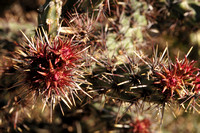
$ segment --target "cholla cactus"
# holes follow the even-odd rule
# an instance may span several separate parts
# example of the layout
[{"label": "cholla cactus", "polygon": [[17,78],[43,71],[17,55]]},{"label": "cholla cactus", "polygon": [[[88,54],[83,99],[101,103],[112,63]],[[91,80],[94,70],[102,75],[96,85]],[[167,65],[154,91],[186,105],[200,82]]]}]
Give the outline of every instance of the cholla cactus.
[{"label": "cholla cactus", "polygon": [[195,78],[194,82],[193,83],[195,86],[195,90],[197,94],[199,94],[200,86],[200,74],[198,73]]},{"label": "cholla cactus", "polygon": [[[67,127],[67,131],[76,131],[69,125],[75,123],[77,132],[81,129],[81,121],[93,117],[91,122],[87,120],[88,130],[84,132],[102,131],[98,125],[105,127],[105,130],[115,129],[117,124],[122,125],[120,131],[125,123],[129,131],[135,133],[139,132],[150,133],[151,121],[147,119],[138,120],[136,114],[142,113],[152,107],[156,107],[161,113],[162,120],[165,106],[173,103],[177,103],[187,110],[191,108],[198,112],[200,83],[200,70],[196,65],[197,61],[191,61],[187,58],[188,54],[180,61],[177,57],[175,62],[171,61],[169,57],[166,59],[167,47],[164,51],[161,57],[157,57],[158,48],[154,54],[155,57],[147,59],[148,56],[142,50],[149,47],[145,41],[145,37],[143,33],[147,25],[143,8],[148,9],[146,4],[136,0],[126,0],[122,1],[112,0],[101,0],[93,4],[93,0],[79,0],[71,2],[79,8],[71,10],[65,14],[70,15],[66,18],[61,18],[62,0],[49,0],[44,4],[45,9],[39,17],[39,30],[36,31],[36,36],[30,39],[23,33],[26,39],[23,43],[18,44],[20,47],[13,55],[12,61],[15,62],[13,66],[20,75],[17,80],[19,80],[15,86],[19,96],[14,96],[14,102],[10,102],[5,110],[8,110],[12,120],[14,119],[14,127],[17,128],[17,119],[24,111],[29,115],[29,110],[35,105],[37,99],[42,98],[42,112],[48,105],[50,109],[52,123],[53,108],[56,112],[56,105],[59,104],[63,115],[66,111],[68,114],[61,117],[56,113],[58,126]],[[91,4],[86,13],[86,9],[81,10],[80,7]],[[81,105],[77,103],[77,99],[81,101]],[[61,106],[64,103],[68,108]],[[92,126],[96,128],[90,130]],[[68,124],[65,119],[70,121]],[[77,107],[72,108],[75,104]],[[65,2],[70,4],[70,1]],[[147,108],[144,107],[148,104]],[[71,119],[72,117],[77,119]]]},{"label": "cholla cactus", "polygon": [[39,27],[43,27],[47,32],[48,30],[49,35],[51,35],[56,36],[59,28],[60,27],[60,23],[59,21],[62,10],[62,4],[63,4],[62,0],[47,0],[45,4],[43,6],[39,11],[40,11],[40,13],[38,17],[38,23]]},{"label": "cholla cactus", "polygon": [[132,133],[150,133],[151,132],[150,129],[151,123],[149,119],[144,119],[142,120],[136,119],[134,122],[130,123],[130,125],[133,129],[132,128]]},{"label": "cholla cactus", "polygon": [[28,85],[27,91],[29,92],[33,91],[36,95],[40,95],[45,99],[45,104],[51,102],[51,104],[56,101],[58,102],[61,100],[69,107],[76,104],[75,102],[74,95],[79,99],[77,92],[79,90],[89,96],[91,96],[81,89],[80,84],[88,83],[80,78],[82,74],[78,69],[81,67],[81,63],[83,59],[82,55],[81,55],[83,51],[81,51],[80,46],[76,46],[71,39],[63,40],[59,38],[52,38],[48,39],[46,33],[46,39],[39,36],[35,38],[30,41],[28,38],[28,42],[24,47],[21,43],[20,45],[22,49],[18,51],[14,60],[17,62],[16,69],[20,71],[22,75],[22,83]]},{"label": "cholla cactus", "polygon": [[177,93],[180,98],[182,98],[187,95],[188,95],[191,90],[192,87],[198,88],[198,84],[194,84],[199,81],[197,81],[194,83],[193,84],[194,80],[197,80],[196,75],[198,71],[199,73],[199,68],[196,68],[194,67],[195,61],[191,61],[190,63],[185,55],[185,59],[180,61],[176,58],[176,62],[175,64],[171,64],[167,69],[166,66],[162,65],[163,69],[163,70],[159,72],[155,72],[155,77],[156,75],[158,81],[156,81],[153,83],[159,85],[162,90],[163,93],[168,93],[168,91],[171,93],[167,94],[171,97],[173,97],[175,92]]}]

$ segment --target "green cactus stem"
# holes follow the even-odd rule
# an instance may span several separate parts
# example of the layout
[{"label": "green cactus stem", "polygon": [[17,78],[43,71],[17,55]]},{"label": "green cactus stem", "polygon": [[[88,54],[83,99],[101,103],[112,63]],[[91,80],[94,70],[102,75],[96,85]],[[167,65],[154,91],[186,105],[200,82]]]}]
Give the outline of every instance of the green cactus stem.
[{"label": "green cactus stem", "polygon": [[45,31],[47,31],[49,35],[51,35],[56,36],[60,24],[59,21],[62,9],[62,2],[63,4],[62,0],[47,0],[45,4],[39,9],[38,21],[38,25],[39,27],[43,27]]},{"label": "green cactus stem", "polygon": [[148,69],[144,70],[147,72],[142,71],[143,74],[139,73],[132,73],[122,71],[125,69],[123,65],[119,65],[116,69],[116,70],[111,72],[105,68],[97,68],[96,71],[94,70],[92,75],[88,76],[88,81],[92,83],[92,88],[93,88],[99,92],[100,94],[103,93],[107,96],[111,98],[118,99],[124,101],[133,103],[139,101],[137,100],[142,100],[153,103],[162,104],[163,102],[167,102],[169,99],[168,100],[165,94],[164,94],[153,86],[153,82],[152,80],[148,80],[147,76],[148,75],[143,73],[148,73]]},{"label": "green cactus stem", "polygon": [[115,70],[111,70],[111,71],[105,68],[101,67],[97,67],[97,68],[93,70],[93,74],[87,77],[87,79],[91,84],[92,82],[92,88],[97,91],[100,93],[98,94],[104,94],[112,99],[117,99],[126,102],[134,103],[140,100],[151,103],[163,105],[165,103],[169,103],[172,101],[174,101],[180,104],[186,106],[190,105],[192,103],[188,103],[192,97],[195,100],[198,96],[199,98],[199,94],[192,94],[184,95],[186,96],[180,98],[176,93],[173,97],[173,98],[169,96],[170,92],[170,91],[165,92],[165,93],[154,84],[154,80],[152,72],[149,76],[150,71],[152,71],[147,68],[149,67],[141,66],[140,65],[141,70],[139,72],[135,72],[131,73],[125,70],[127,69],[131,69],[132,68],[128,68],[128,64],[124,64],[126,65],[120,65],[115,67]]}]

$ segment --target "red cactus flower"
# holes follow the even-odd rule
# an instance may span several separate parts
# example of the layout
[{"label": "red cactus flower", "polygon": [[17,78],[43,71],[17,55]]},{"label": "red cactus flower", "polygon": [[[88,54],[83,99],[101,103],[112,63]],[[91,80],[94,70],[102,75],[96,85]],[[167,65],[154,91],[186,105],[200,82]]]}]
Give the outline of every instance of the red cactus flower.
[{"label": "red cactus flower", "polygon": [[188,62],[187,57],[184,58],[186,59],[179,61],[176,57],[176,64],[170,64],[172,65],[168,67],[170,68],[166,68],[163,64],[163,71],[159,72],[155,72],[156,78],[159,80],[153,83],[159,85],[160,85],[163,93],[167,90],[170,91],[170,97],[172,97],[175,91],[178,93],[179,97],[182,97],[189,93],[189,89],[186,89],[186,87],[194,85],[193,82],[196,78],[195,77],[195,73],[200,70],[199,69],[194,67],[195,61]]},{"label": "red cactus flower", "polygon": [[[49,99],[53,100],[57,100],[62,99],[69,108],[72,104],[71,99],[75,105],[74,94],[78,98],[77,94],[77,90],[81,90],[81,91],[89,96],[78,84],[82,81],[75,73],[79,73],[78,69],[80,65],[81,56],[79,55],[82,53],[77,46],[73,45],[72,40],[63,41],[59,38],[51,39],[46,38],[41,40],[41,37],[37,37],[32,43],[29,39],[28,41],[28,46],[22,46],[22,50],[19,50],[17,55],[20,55],[17,57],[18,65],[18,70],[21,70],[22,73],[25,74],[24,78],[24,82],[30,86],[29,90],[33,90],[45,97],[46,101]],[[77,74],[80,75],[82,74]]]},{"label": "red cactus flower", "polygon": [[131,123],[130,122],[130,126],[133,128],[132,132],[135,133],[150,133],[150,128],[151,124],[149,120],[147,119],[140,120],[136,119],[136,121]]}]

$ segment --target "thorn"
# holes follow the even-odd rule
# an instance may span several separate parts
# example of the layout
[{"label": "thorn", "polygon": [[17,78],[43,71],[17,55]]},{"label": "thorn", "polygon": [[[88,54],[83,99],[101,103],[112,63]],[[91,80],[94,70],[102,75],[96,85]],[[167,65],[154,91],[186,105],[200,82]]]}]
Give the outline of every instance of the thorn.
[{"label": "thorn", "polygon": [[44,72],[37,71],[37,73],[38,73],[44,76],[47,76],[48,74]]},{"label": "thorn", "polygon": [[53,65],[50,59],[49,58],[49,63],[50,71],[53,71],[54,69]]}]

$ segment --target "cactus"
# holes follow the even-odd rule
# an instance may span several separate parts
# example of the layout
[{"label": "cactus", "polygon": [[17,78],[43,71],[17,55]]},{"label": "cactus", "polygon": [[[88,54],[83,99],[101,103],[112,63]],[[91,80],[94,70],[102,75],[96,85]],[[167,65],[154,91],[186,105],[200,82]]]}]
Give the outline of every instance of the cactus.
[{"label": "cactus", "polygon": [[[8,72],[12,73],[16,80],[6,92],[5,99],[9,102],[1,109],[2,113],[0,121],[1,126],[12,124],[14,128],[11,126],[1,131],[23,131],[22,130],[34,131],[34,120],[51,128],[52,131],[65,132],[79,132],[82,130],[86,132],[105,131],[109,130],[135,133],[140,132],[148,133],[155,131],[152,128],[155,123],[162,126],[164,116],[165,108],[177,105],[174,109],[181,108],[186,112],[189,111],[199,113],[200,68],[198,66],[200,62],[194,60],[190,61],[190,54],[192,54],[192,48],[185,54],[183,58],[176,56],[174,61],[168,46],[160,53],[158,49],[151,41],[152,35],[157,35],[158,29],[153,29],[154,24],[159,26],[164,17],[170,17],[173,24],[174,20],[174,10],[168,10],[169,5],[178,10],[179,16],[187,12],[188,9],[183,8],[184,3],[177,6],[176,2],[169,3],[168,7],[164,4],[168,2],[157,2],[166,6],[163,9],[166,16],[159,14],[152,16],[152,12],[159,10],[155,1],[149,2],[134,0],[126,0],[122,1],[112,0],[101,0],[97,1],[91,0],[64,1],[58,0],[47,0],[39,11],[38,20],[38,28],[35,33],[35,36],[30,39],[22,32],[26,40],[21,43],[17,43],[17,50],[7,59],[12,65],[2,65],[2,68],[7,69],[3,74],[5,78]],[[160,114],[159,122],[155,122],[154,115]],[[152,118],[148,116],[148,110],[152,114]],[[167,15],[168,11],[172,14]],[[62,128],[56,128],[62,126]]]},{"label": "cactus", "polygon": [[38,16],[38,25],[39,27],[43,27],[46,32],[47,30],[49,35],[53,35],[53,36],[57,35],[58,30],[60,26],[60,18],[62,10],[62,1],[60,0],[47,0],[45,4],[39,9],[40,14]]}]

